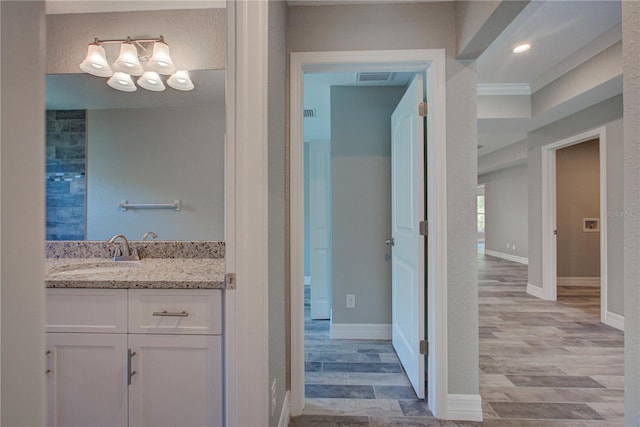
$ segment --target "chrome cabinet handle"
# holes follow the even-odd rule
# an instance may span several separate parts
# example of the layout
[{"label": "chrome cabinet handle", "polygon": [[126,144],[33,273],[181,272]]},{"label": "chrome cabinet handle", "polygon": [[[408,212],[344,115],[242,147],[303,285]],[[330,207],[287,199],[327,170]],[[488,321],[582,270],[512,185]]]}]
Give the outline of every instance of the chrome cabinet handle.
[{"label": "chrome cabinet handle", "polygon": [[132,359],[137,353],[132,351],[131,349],[128,349],[127,366],[127,385],[131,385],[131,380],[132,376],[136,374],[136,371],[132,371],[131,369]]},{"label": "chrome cabinet handle", "polygon": [[394,238],[389,238],[391,239],[386,239],[384,243],[386,246],[393,247],[395,245],[395,241]]},{"label": "chrome cabinet handle", "polygon": [[183,310],[184,311],[178,312],[169,312],[166,310],[159,312],[153,312],[152,315],[155,316],[179,317],[188,317],[189,313]]}]

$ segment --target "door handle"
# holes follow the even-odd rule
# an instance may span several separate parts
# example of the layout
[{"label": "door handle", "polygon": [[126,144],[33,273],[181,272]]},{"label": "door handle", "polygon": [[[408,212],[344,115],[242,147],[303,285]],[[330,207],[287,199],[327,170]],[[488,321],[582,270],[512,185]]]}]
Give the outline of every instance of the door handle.
[{"label": "door handle", "polygon": [[393,247],[395,245],[395,241],[394,238],[390,238],[385,240],[384,244],[389,247]]}]

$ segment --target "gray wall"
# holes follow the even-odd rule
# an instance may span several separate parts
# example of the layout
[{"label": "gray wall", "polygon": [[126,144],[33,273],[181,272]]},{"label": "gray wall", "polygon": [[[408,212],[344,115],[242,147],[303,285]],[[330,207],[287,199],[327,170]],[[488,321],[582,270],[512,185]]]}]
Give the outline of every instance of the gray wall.
[{"label": "gray wall", "polygon": [[623,315],[624,296],[623,283],[624,274],[622,265],[624,232],[622,226],[624,217],[615,213],[624,213],[623,200],[622,170],[620,166],[624,163],[622,146],[623,142],[622,121],[622,96],[619,95],[549,125],[528,133],[528,173],[529,239],[529,266],[528,271],[529,283],[542,288],[542,212],[541,207],[542,193],[541,150],[543,146],[571,137],[601,126],[605,126],[607,142],[607,208],[610,215],[607,219],[608,233],[607,243],[608,249],[608,306],[607,310],[616,314]]},{"label": "gray wall", "polygon": [[456,51],[455,6],[451,1],[439,3],[324,6],[296,6],[289,9],[287,47],[289,52],[388,49],[445,49],[446,56],[447,174],[447,215],[448,295],[448,350],[449,392],[457,394],[478,394],[478,311],[477,288],[476,239],[477,136],[476,81],[475,64],[455,60]]},{"label": "gray wall", "polygon": [[[118,233],[123,233],[132,239],[141,239],[143,234],[150,230],[156,232],[161,240],[224,240],[224,147],[225,107],[222,98],[216,107],[200,107],[88,110],[87,240],[104,240]],[[136,209],[123,212],[116,208],[121,199],[134,203],[170,203],[179,199],[183,204],[180,211]]]},{"label": "gray wall", "polygon": [[510,167],[506,169],[482,175],[478,178],[479,183],[485,183],[485,249],[526,258],[528,254],[528,216],[527,193],[527,164]]},{"label": "gray wall", "polygon": [[[157,37],[162,34],[171,49],[171,55],[175,64],[183,69],[197,70],[206,69],[225,69],[226,39],[225,9],[205,9],[201,10],[180,10],[78,14],[66,14],[46,15],[47,27],[47,74],[80,73],[79,65],[86,55],[87,46],[96,37],[103,39],[118,39],[128,37]],[[119,50],[117,43],[104,46],[109,59],[117,57]]]},{"label": "gray wall", "polygon": [[[405,91],[405,87],[347,87],[333,86],[331,90],[331,102],[332,238],[332,323],[391,324],[391,262],[384,240],[391,237],[391,115]],[[356,308],[346,308],[346,294],[355,294]]]},{"label": "gray wall", "polygon": [[0,426],[41,426],[45,424],[44,325],[44,250],[43,243],[45,230],[44,197],[45,146],[44,73],[44,1],[23,2],[1,1],[0,6],[0,108],[1,112],[0,135],[0,231],[0,326],[1,415]]},{"label": "gray wall", "polygon": [[[287,257],[287,239],[285,219],[287,214],[285,207],[286,187],[285,181],[286,157],[286,33],[287,7],[285,1],[270,1],[268,7],[269,34],[268,39],[268,192],[268,246],[269,290],[268,294],[269,312],[269,388],[276,380],[276,405],[269,421],[269,426],[278,426],[281,410],[286,392],[290,389],[288,373],[290,364],[288,343],[290,335],[289,302],[286,283]],[[270,397],[271,389],[265,391]],[[262,363],[259,356],[256,363]]]},{"label": "gray wall", "polygon": [[624,253],[619,255],[624,259],[625,313],[625,426],[640,426],[640,363],[640,309],[640,265],[638,261],[640,257],[640,31],[640,1],[623,1],[622,5],[624,73],[624,163],[619,162],[615,165],[624,170],[624,210],[630,214],[623,217],[624,229]]},{"label": "gray wall", "polygon": [[599,139],[589,141],[564,148],[556,151],[556,227],[558,231],[557,240],[557,277],[600,277],[600,232],[583,232],[583,218],[600,218],[599,163]]}]

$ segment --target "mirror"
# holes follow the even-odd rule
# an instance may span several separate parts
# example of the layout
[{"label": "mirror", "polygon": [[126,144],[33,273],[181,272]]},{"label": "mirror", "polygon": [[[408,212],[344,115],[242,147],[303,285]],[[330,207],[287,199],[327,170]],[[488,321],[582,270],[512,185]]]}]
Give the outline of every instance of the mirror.
[{"label": "mirror", "polygon": [[[131,240],[140,240],[147,231],[154,231],[160,240],[224,240],[224,146],[225,124],[225,70],[206,69],[189,72],[196,89],[188,92],[174,90],[168,86],[164,92],[151,92],[141,88],[131,93],[120,92],[106,85],[106,79],[86,74],[50,74],[46,76],[47,142],[46,176],[47,210],[47,240],[106,240],[114,234],[123,233]],[[123,203],[129,204],[129,208],[118,207]],[[80,53],[80,58],[86,53],[86,46]],[[171,39],[164,33],[169,44]]]}]

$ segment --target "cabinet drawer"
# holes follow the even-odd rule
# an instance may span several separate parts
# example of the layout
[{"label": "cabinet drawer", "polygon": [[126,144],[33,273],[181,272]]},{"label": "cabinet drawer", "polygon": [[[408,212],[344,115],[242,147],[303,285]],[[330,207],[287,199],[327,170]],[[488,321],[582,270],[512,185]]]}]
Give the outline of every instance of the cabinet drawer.
[{"label": "cabinet drawer", "polygon": [[79,332],[102,333],[127,333],[127,289],[53,289],[49,288],[46,292],[46,332]]},{"label": "cabinet drawer", "polygon": [[143,289],[137,290],[129,289],[129,333],[187,334],[222,334],[222,290],[206,290],[190,289],[186,290],[164,289]]}]

